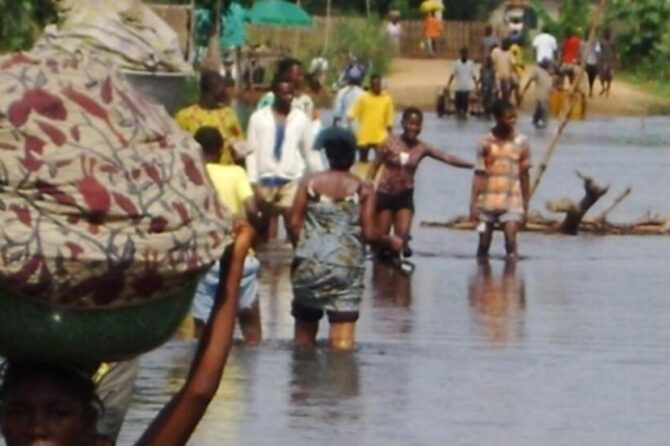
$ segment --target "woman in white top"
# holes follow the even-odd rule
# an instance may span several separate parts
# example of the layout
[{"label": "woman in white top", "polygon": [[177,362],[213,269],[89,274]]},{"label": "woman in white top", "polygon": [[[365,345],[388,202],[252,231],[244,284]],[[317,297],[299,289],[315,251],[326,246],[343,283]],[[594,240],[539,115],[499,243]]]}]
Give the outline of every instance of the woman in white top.
[{"label": "woman in white top", "polygon": [[402,33],[402,27],[400,21],[399,15],[392,15],[389,17],[389,21],[387,25],[387,34],[393,46],[395,55],[399,54],[400,50],[400,40]]}]

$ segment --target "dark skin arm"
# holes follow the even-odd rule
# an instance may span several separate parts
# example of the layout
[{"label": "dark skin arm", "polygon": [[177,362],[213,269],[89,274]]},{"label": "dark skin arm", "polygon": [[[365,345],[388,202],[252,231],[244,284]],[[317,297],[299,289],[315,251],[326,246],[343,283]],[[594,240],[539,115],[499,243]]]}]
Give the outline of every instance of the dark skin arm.
[{"label": "dark skin arm", "polygon": [[450,165],[457,167],[470,169],[475,166],[469,162],[447,153],[433,148],[428,148],[424,156],[429,157]]},{"label": "dark skin arm", "polygon": [[244,204],[245,213],[249,222],[253,227],[257,229],[262,219],[259,213],[259,209],[257,205],[255,196],[252,196],[245,201]]},{"label": "dark skin arm", "polygon": [[479,213],[477,209],[477,199],[483,190],[485,185],[485,177],[484,173],[480,171],[476,171],[473,177],[471,192],[470,207],[470,217],[471,221],[475,222],[479,222]]},{"label": "dark skin arm", "polygon": [[237,311],[237,299],[244,261],[254,237],[254,232],[250,225],[244,222],[237,222],[235,229],[235,243],[223,254],[219,295],[209,320],[205,327],[187,379],[182,388],[161,411],[136,444],[136,446],[182,446],[186,444],[204,414],[218,387],[230,349]]},{"label": "dark skin arm", "polygon": [[306,213],[308,200],[307,187],[307,183],[312,176],[308,176],[301,181],[298,187],[294,201],[290,211],[288,227],[287,228],[288,236],[294,248],[296,247],[299,240],[300,233],[302,230]]},{"label": "dark skin arm", "polygon": [[366,177],[366,181],[370,182],[374,181],[384,161],[384,152],[380,148],[377,152],[377,156],[375,156],[373,161],[368,170]]},{"label": "dark skin arm", "polygon": [[522,198],[523,199],[524,213],[527,214],[530,197],[530,177],[529,173],[530,167],[530,162],[529,158],[528,151],[526,150],[520,160],[521,166],[520,183]]}]

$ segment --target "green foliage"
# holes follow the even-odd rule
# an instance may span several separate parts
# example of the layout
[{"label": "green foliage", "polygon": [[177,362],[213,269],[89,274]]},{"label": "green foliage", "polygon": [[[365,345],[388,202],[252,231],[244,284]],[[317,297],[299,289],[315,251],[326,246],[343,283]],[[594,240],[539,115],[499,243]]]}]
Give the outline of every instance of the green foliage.
[{"label": "green foliage", "polygon": [[358,58],[372,63],[373,70],[378,73],[383,74],[387,73],[389,69],[393,52],[390,42],[383,31],[383,22],[378,16],[368,19],[353,19],[334,22],[329,47],[325,55],[323,53],[323,39],[305,39],[301,40],[297,56],[307,67],[314,56],[323,55],[329,62],[332,68],[330,73],[334,78],[338,73],[336,72],[346,66],[350,50]]},{"label": "green foliage", "polygon": [[670,59],[670,2],[658,0],[636,0],[632,2],[624,0],[614,0],[608,12],[607,21],[616,25],[616,42],[620,57],[622,67],[629,69],[634,68],[638,73],[646,73],[658,79],[670,79],[670,75],[668,63]]},{"label": "green foliage", "polygon": [[530,4],[548,31],[549,32],[559,38],[565,37],[569,30],[581,35],[589,28],[591,19],[591,9],[589,0],[564,0],[562,3],[558,20],[554,19],[548,12],[540,0],[529,0]]},{"label": "green foliage", "polygon": [[420,13],[417,7],[408,0],[392,0],[387,7],[388,11],[395,10],[400,12],[403,19],[416,19],[420,17]]},{"label": "green foliage", "polygon": [[56,17],[55,9],[51,0],[0,0],[0,52],[5,52],[16,51],[30,48],[40,33],[43,27],[50,22],[55,21]]}]

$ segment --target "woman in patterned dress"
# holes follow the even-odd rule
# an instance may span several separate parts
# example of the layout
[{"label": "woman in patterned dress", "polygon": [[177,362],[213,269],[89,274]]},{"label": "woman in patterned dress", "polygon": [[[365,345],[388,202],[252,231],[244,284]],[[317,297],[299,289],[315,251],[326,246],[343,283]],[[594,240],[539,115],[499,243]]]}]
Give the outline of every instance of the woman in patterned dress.
[{"label": "woman in patterned dress", "polygon": [[350,350],[354,344],[355,323],[359,315],[359,307],[363,292],[365,245],[369,243],[394,251],[400,251],[403,241],[398,237],[378,234],[374,221],[375,197],[371,186],[349,171],[355,160],[356,150],[356,139],[349,131],[333,127],[323,132],[321,137],[330,165],[329,170],[305,177],[301,182],[291,213],[289,228],[290,238],[296,250],[292,268],[292,282],[294,294],[292,313],[295,319],[295,342],[297,346],[314,345],[320,320],[326,312],[330,323],[329,343],[331,347],[342,350]]}]

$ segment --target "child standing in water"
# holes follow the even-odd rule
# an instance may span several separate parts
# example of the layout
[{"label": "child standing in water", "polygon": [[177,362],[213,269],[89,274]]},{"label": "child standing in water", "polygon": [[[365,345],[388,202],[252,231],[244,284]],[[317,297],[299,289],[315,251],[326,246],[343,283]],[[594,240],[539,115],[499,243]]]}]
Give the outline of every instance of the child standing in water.
[{"label": "child standing in water", "polygon": [[[378,156],[373,163],[368,173],[367,179],[371,181],[375,179],[380,168],[381,172],[377,189],[377,220],[381,234],[389,234],[392,227],[394,234],[407,241],[409,237],[414,211],[414,179],[417,168],[424,158],[429,157],[453,166],[465,168],[472,168],[473,164],[443,152],[418,139],[422,129],[423,113],[418,108],[410,107],[404,111],[401,122],[403,133],[399,136],[390,136],[384,144],[380,146]],[[403,254],[407,257],[412,254],[409,244],[405,244]]]},{"label": "child standing in water", "polygon": [[320,320],[326,311],[330,324],[329,344],[335,349],[348,350],[354,346],[355,323],[359,315],[359,308],[363,293],[365,244],[369,243],[397,252],[402,248],[403,241],[397,237],[378,234],[374,223],[375,196],[371,186],[349,171],[356,158],[356,140],[349,131],[334,127],[322,131],[321,138],[330,166],[330,170],[305,177],[300,184],[291,212],[289,228],[289,234],[296,251],[291,276],[294,295],[292,313],[295,320],[295,342],[297,346],[314,345]]},{"label": "child standing in water", "polygon": [[480,222],[477,257],[487,257],[495,224],[503,225],[507,257],[518,257],[516,237],[519,226],[525,220],[529,198],[529,184],[530,152],[527,139],[524,135],[517,133],[515,128],[517,117],[515,108],[508,102],[497,100],[492,109],[496,124],[489,134],[485,135],[478,148],[477,163],[472,188],[470,211],[472,220]]}]

